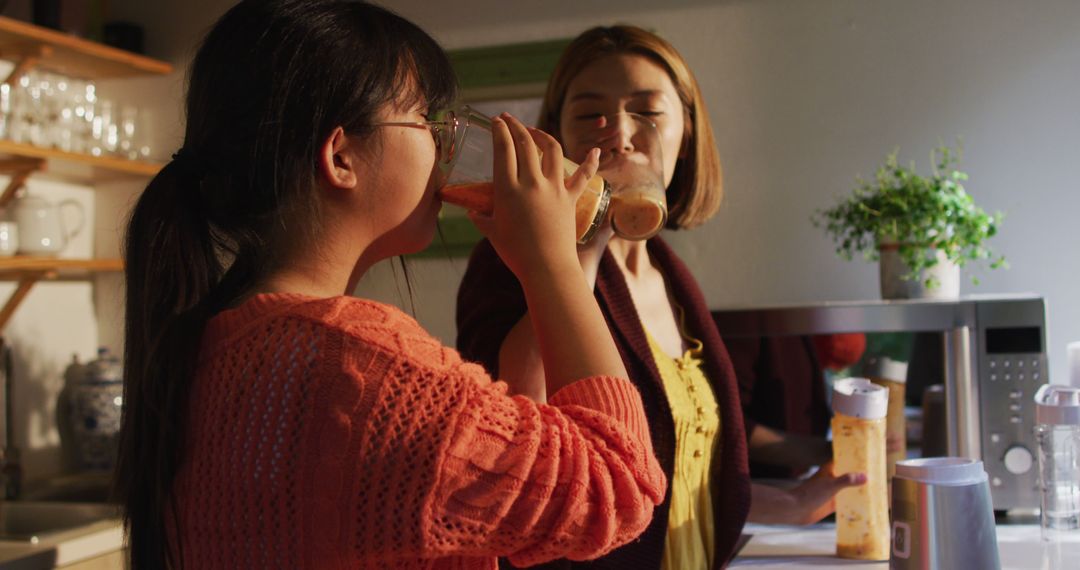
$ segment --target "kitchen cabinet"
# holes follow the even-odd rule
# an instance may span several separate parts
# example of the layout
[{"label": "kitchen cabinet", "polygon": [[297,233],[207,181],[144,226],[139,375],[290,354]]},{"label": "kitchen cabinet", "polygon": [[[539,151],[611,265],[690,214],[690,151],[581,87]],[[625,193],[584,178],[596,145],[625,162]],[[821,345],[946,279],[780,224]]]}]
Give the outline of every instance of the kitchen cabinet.
[{"label": "kitchen cabinet", "polygon": [[[9,18],[0,17],[0,58],[14,62],[13,70],[3,83],[12,84],[28,71],[35,68],[71,77],[89,80],[167,74],[174,68],[168,63]],[[69,152],[0,139],[0,174],[10,175],[10,181],[0,193],[0,208],[5,207],[30,176],[43,176],[92,186],[96,183],[129,178],[150,180],[163,166],[152,162]],[[17,257],[0,258],[0,281],[13,281],[19,284],[0,309],[0,334],[21,302],[36,284],[43,280],[62,280],[85,279],[97,272],[117,272],[123,269],[121,259],[67,259]]]}]

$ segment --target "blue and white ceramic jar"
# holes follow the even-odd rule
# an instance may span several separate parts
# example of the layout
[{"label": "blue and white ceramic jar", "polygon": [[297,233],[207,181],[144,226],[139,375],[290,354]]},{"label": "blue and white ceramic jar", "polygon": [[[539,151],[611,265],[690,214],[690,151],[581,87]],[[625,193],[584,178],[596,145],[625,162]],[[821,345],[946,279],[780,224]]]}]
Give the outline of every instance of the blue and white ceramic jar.
[{"label": "blue and white ceramic jar", "polygon": [[104,347],[98,349],[98,358],[83,366],[83,374],[67,387],[69,427],[72,438],[73,467],[78,470],[110,470],[115,466],[123,400],[123,381],[122,367],[118,358],[112,355]]}]

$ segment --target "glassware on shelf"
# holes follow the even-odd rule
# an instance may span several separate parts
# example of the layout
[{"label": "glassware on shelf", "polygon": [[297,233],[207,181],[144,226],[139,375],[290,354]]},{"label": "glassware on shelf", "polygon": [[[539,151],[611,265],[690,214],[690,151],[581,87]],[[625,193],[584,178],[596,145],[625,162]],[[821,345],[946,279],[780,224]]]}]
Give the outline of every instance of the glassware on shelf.
[{"label": "glassware on shelf", "polygon": [[12,90],[11,84],[6,83],[0,83],[0,139],[7,139],[9,134],[12,118],[11,96]]},{"label": "glassware on shelf", "polygon": [[150,146],[145,135],[145,111],[135,106],[100,98],[93,82],[31,69],[14,82],[0,84],[0,138],[22,144],[96,156],[115,156],[130,160],[149,160]]}]

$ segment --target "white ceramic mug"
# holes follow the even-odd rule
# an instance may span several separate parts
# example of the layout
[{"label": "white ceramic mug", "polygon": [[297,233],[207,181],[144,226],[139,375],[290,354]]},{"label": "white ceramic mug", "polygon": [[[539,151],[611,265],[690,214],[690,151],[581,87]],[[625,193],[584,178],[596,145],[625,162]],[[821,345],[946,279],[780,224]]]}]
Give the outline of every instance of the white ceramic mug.
[{"label": "white ceramic mug", "polygon": [[[35,256],[56,256],[64,250],[69,240],[79,233],[85,224],[85,214],[82,204],[75,200],[65,200],[55,204],[41,197],[26,194],[16,200],[13,208],[15,220],[19,229],[18,253],[26,255]],[[78,222],[71,231],[67,229],[62,213],[63,208],[71,208],[77,212]]]},{"label": "white ceramic mug", "polygon": [[7,257],[14,256],[18,250],[19,242],[19,238],[18,227],[16,222],[4,220],[0,222],[0,257]]}]

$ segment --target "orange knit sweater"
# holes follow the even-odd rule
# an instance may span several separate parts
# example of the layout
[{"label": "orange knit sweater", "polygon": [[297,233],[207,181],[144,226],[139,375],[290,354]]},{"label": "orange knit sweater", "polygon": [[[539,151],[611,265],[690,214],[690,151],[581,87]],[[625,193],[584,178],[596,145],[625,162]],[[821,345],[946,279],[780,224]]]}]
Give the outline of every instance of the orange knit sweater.
[{"label": "orange knit sweater", "polygon": [[174,487],[175,517],[168,522],[179,542],[185,568],[495,568],[497,555],[523,566],[557,558],[585,559],[599,556],[636,537],[646,527],[667,486],[653,453],[639,395],[627,380],[609,377],[586,378],[558,391],[546,406],[506,394],[506,384],[492,381],[479,366],[464,362],[396,308],[351,297],[320,299],[268,293],[218,315],[207,326],[191,395],[186,450]]}]

